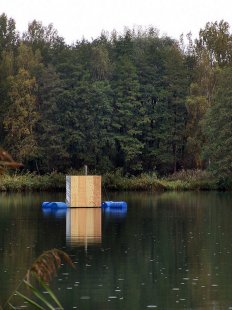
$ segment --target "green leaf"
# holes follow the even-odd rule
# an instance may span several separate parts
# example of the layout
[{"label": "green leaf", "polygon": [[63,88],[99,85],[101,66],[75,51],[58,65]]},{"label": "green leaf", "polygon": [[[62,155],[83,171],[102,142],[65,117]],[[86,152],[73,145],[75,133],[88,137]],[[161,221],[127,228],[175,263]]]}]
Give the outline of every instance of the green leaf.
[{"label": "green leaf", "polygon": [[36,297],[38,297],[40,301],[44,303],[49,309],[54,310],[53,304],[52,306],[47,300],[38,290],[39,289],[37,289],[28,282],[24,280],[25,285],[26,284]]},{"label": "green leaf", "polygon": [[60,309],[64,309],[63,308],[59,301],[53,292],[47,284],[46,286],[46,283],[39,278],[38,279],[38,280],[41,285],[46,291],[53,300],[59,307]]},{"label": "green leaf", "polygon": [[[25,300],[32,305],[36,307],[36,309],[47,310],[41,306],[37,303],[31,299],[17,291],[15,293],[19,296],[23,298]],[[54,310],[54,308],[52,309]]]}]

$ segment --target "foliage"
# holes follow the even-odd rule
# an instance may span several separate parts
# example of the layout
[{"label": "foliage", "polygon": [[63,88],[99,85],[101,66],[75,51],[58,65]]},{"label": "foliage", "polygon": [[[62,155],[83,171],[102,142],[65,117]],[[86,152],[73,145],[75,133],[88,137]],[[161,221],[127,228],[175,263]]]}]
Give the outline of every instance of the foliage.
[{"label": "foliage", "polygon": [[[16,22],[2,13],[0,17],[0,144],[9,150],[16,160],[23,161],[26,169],[39,174],[50,173],[55,170],[64,173],[71,169],[78,170],[86,164],[91,170],[101,174],[121,168],[124,176],[135,176],[155,170],[161,177],[185,169],[207,169],[209,164],[209,158],[216,159],[218,149],[224,146],[208,148],[212,137],[210,119],[221,101],[221,107],[219,113],[221,120],[212,125],[219,130],[222,122],[231,123],[226,118],[227,101],[230,94],[228,87],[222,87],[220,80],[228,77],[222,73],[230,70],[232,62],[232,38],[229,24],[224,21],[209,22],[199,32],[199,36],[193,43],[191,34],[187,34],[188,46],[184,46],[184,37],[178,42],[166,36],[160,37],[158,31],[151,27],[144,29],[127,29],[121,35],[115,31],[110,35],[103,33],[93,41],[82,40],[71,46],[66,45],[63,38],[59,36],[52,24],[45,26],[35,20],[30,23],[26,32],[21,37],[16,29]],[[217,175],[221,173],[214,159],[210,168]],[[222,160],[229,161],[231,156],[222,151]],[[226,144],[226,135],[221,135],[222,145]],[[224,164],[225,170],[229,171]]]},{"label": "foliage", "polygon": [[65,175],[60,173],[54,172],[50,174],[40,175],[35,174],[37,173],[23,172],[19,173],[18,171],[13,174],[5,173],[0,180],[0,191],[57,191],[65,191]]},{"label": "foliage", "polygon": [[14,77],[11,78],[11,91],[9,94],[11,104],[3,122],[5,128],[8,134],[7,134],[5,139],[5,143],[7,147],[16,158],[21,161],[34,155],[36,151],[37,145],[34,134],[34,127],[37,120],[36,103],[35,90],[36,92],[36,83],[35,79],[30,77],[29,72],[23,69],[20,69],[19,73]]},{"label": "foliage", "polygon": [[[219,183],[217,179],[205,171],[187,171],[182,171],[175,173],[175,174],[165,178],[158,178],[156,173],[144,173],[135,177],[136,176],[123,176],[122,172],[118,171],[114,172],[108,172],[103,175],[102,186],[103,184],[103,189],[116,191],[121,190],[150,191],[177,190],[191,190],[222,189],[229,188],[224,186],[221,180]],[[33,173],[19,173],[17,172],[13,174],[4,174],[0,180],[0,191],[14,191],[18,192],[27,191],[65,191],[66,186],[64,174],[54,172],[50,174],[40,175]],[[72,174],[79,175],[83,174],[83,172],[72,170]]]},{"label": "foliage", "polygon": [[115,173],[108,173],[103,176],[103,185],[105,189],[116,191],[124,190],[141,191],[170,191],[202,190],[214,190],[219,189],[218,184],[218,180],[205,171],[195,170],[191,171],[189,170],[187,171],[181,171],[174,174],[166,178],[157,178],[156,174],[142,174],[136,177],[124,177],[120,171],[116,171]]},{"label": "foliage", "polygon": [[168,176],[166,179],[168,180],[172,180],[177,181],[175,180],[186,181],[195,181],[204,180],[212,178],[212,174],[205,170],[195,169],[191,170],[187,169],[189,170],[181,170],[173,174]]},{"label": "foliage", "polygon": [[207,143],[204,149],[204,155],[206,159],[209,163],[209,167],[211,171],[221,179],[220,183],[226,185],[226,183],[230,184],[232,173],[232,167],[231,163],[232,153],[231,132],[232,126],[232,93],[231,89],[232,77],[232,72],[231,68],[226,68],[221,72],[220,79],[218,85],[214,103],[207,113],[204,125],[205,127],[205,133],[207,137]]}]

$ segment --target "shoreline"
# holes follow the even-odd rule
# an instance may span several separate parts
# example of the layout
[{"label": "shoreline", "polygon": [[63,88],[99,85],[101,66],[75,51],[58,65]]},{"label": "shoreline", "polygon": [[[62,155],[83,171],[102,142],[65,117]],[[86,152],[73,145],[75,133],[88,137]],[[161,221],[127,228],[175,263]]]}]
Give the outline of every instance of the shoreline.
[{"label": "shoreline", "polygon": [[[155,192],[172,191],[203,191],[228,190],[222,187],[216,178],[197,178],[181,179],[159,178],[145,174],[135,177],[124,177],[117,174],[108,173],[102,176],[102,188],[112,191],[151,191]],[[17,174],[9,175],[4,175],[0,177],[0,192],[9,192],[48,191],[53,192],[66,190],[65,174],[53,172],[54,173],[43,175],[37,175],[34,173]]]}]

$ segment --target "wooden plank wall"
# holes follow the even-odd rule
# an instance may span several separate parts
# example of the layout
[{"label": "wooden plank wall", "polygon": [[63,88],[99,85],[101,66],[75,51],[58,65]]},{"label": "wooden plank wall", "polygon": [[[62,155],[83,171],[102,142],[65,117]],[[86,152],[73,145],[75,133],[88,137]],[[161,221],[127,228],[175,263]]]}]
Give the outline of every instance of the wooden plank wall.
[{"label": "wooden plank wall", "polygon": [[67,204],[71,207],[101,207],[101,176],[67,176],[66,179],[66,200]]}]

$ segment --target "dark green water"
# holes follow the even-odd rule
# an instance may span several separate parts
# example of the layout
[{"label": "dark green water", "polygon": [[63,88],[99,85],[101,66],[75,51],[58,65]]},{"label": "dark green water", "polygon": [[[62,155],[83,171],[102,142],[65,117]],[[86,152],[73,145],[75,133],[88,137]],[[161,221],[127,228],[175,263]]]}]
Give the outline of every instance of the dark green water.
[{"label": "dark green water", "polygon": [[[55,213],[44,214],[40,207],[42,201],[61,201],[65,199],[64,194],[20,194],[0,195],[0,300],[4,302],[17,285],[35,258],[44,251],[53,248],[58,248],[67,252],[75,263],[76,271],[64,264],[51,284],[53,288],[66,310],[77,309],[89,309],[130,310],[155,308],[164,310],[175,309],[232,309],[232,193],[170,193],[158,194],[136,193],[120,193],[109,195],[111,200],[126,200],[128,204],[127,213],[103,213],[100,209],[93,211],[80,210],[68,212],[67,214]],[[30,309],[28,304],[21,305]]]}]

